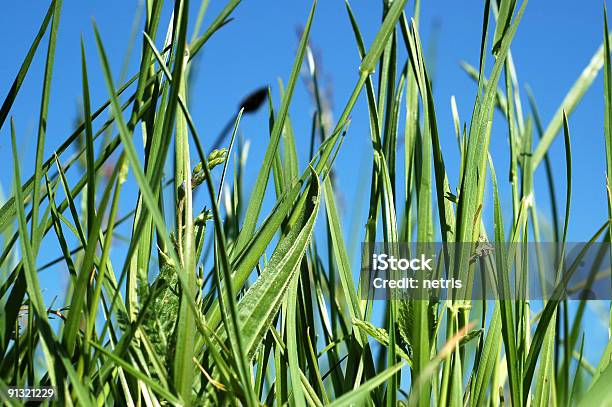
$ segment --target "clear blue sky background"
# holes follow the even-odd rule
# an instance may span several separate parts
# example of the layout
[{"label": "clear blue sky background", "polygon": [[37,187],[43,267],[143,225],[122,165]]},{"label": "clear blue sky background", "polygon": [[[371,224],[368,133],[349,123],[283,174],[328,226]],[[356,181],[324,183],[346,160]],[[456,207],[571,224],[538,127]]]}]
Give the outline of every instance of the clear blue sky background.
[{"label": "clear blue sky background", "polygon": [[[262,85],[272,84],[274,95],[278,95],[277,77],[287,82],[298,40],[298,32],[305,22],[311,3],[303,0],[281,1],[244,1],[233,14],[234,21],[219,31],[201,52],[196,84],[190,96],[192,114],[203,137],[210,143],[232,114],[245,94]],[[533,89],[544,124],[548,123],[564,96],[603,40],[602,1],[530,1],[512,47],[522,93],[524,110],[528,111],[525,84]],[[73,129],[81,93],[79,36],[84,35],[89,65],[93,107],[107,99],[92,30],[92,17],[97,21],[117,79],[126,50],[131,28],[138,2],[122,0],[88,1],[65,0],[60,25],[48,125],[47,157]],[[450,108],[450,96],[455,95],[462,121],[469,121],[475,97],[475,86],[459,66],[461,59],[475,65],[478,61],[482,19],[482,1],[442,1],[423,1],[420,31],[433,77],[440,135],[452,187],[457,186],[458,158]],[[603,81],[600,75],[570,118],[574,166],[574,176],[570,241],[586,240],[604,221],[607,215],[605,200],[605,164],[603,130]],[[336,116],[344,106],[357,79],[359,60],[343,0],[320,0],[312,29],[311,42],[319,58],[325,86],[333,88],[332,102]],[[368,188],[359,189],[360,183],[369,182],[371,151],[365,99],[362,95],[353,114],[353,121],[336,165],[346,230],[356,215],[360,226],[364,223]],[[47,9],[47,1],[7,1],[0,16],[0,36],[4,45],[0,64],[0,95],[5,96]],[[37,124],[46,42],[43,42],[12,111],[16,121],[23,177],[29,176],[34,162]],[[290,111],[297,138],[302,169],[306,163],[311,117],[313,110],[311,99],[303,84],[299,82]],[[263,112],[244,118],[241,128],[244,137],[251,140],[247,189],[252,185],[257,166],[264,154],[267,137],[267,113]],[[491,150],[502,186],[506,212],[510,212],[509,187],[506,181],[508,154],[506,126],[496,114]],[[352,6],[368,45],[380,24],[380,1],[353,0]],[[5,192],[11,189],[12,165],[9,128],[6,124],[0,131],[0,182]],[[558,199],[564,200],[564,156],[562,139],[557,139],[551,150],[553,164],[558,174]],[[536,173],[536,188],[539,207],[547,217],[549,212],[544,173],[542,166]],[[205,22],[206,27],[225,2],[212,0]],[[129,75],[136,72],[141,43],[139,39],[129,64]],[[124,195],[127,209],[134,202],[135,190],[127,188]],[[160,26],[165,27],[169,18],[168,6]],[[490,211],[485,209],[485,221],[492,225]],[[39,263],[49,256],[42,248]],[[194,20],[199,5],[192,2]]]}]

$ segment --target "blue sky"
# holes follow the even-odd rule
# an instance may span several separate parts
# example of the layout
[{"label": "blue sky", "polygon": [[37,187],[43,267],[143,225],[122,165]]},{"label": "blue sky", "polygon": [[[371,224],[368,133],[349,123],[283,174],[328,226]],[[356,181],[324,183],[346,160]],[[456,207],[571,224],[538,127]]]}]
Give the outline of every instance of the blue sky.
[{"label": "blue sky", "polygon": [[[277,96],[277,78],[288,79],[298,39],[297,32],[303,26],[310,7],[309,1],[259,1],[241,3],[234,15],[234,21],[222,29],[202,51],[195,88],[190,96],[193,115],[205,140],[213,138],[231,115],[240,99],[251,90],[269,83]],[[600,44],[602,36],[602,3],[595,1],[580,2],[558,1],[552,7],[549,2],[533,1],[528,6],[512,47],[526,109],[525,85],[529,85],[535,94],[543,121],[548,122],[565,94]],[[93,18],[100,28],[115,74],[118,78],[138,2],[65,0],[63,8],[53,83],[46,152],[51,153],[73,125],[81,92],[80,75],[79,36],[84,36],[87,47],[93,106],[107,98],[91,28]],[[461,59],[475,65],[478,59],[482,14],[482,3],[442,1],[422,5],[421,34],[434,80],[434,90],[443,149],[452,186],[457,184],[457,160],[449,98],[455,94],[462,121],[468,121],[475,97],[475,86],[459,66]],[[574,158],[574,192],[571,237],[577,241],[586,239],[605,219],[602,80],[599,76],[581,104],[570,117]],[[343,0],[319,1],[311,41],[320,59],[325,84],[332,88],[332,101],[336,114],[345,104],[357,78],[358,56]],[[0,18],[0,36],[11,41],[0,64],[0,93],[6,93],[44,14],[47,2],[11,2]],[[355,177],[355,162],[367,157],[370,146],[363,96],[353,114],[352,126],[337,163],[337,171],[346,203],[345,212],[350,215],[360,177]],[[41,63],[45,53],[40,51],[13,108],[25,169],[33,160],[42,74]],[[290,112],[301,148],[307,150],[312,104],[304,86],[299,83]],[[245,137],[252,140],[250,162],[255,163],[262,157],[265,145],[258,140],[266,135],[267,125],[266,112],[246,118],[241,127]],[[379,2],[355,1],[352,5],[367,43],[372,40],[380,20]],[[493,131],[491,151],[500,174],[505,174],[508,161],[506,127],[497,115]],[[0,167],[11,173],[9,134],[7,126],[0,131]],[[551,149],[553,162],[563,176],[563,144],[559,138]],[[136,71],[140,46],[139,40],[130,62],[129,74]],[[212,1],[206,21],[210,22],[224,2]],[[541,167],[536,175],[537,188],[545,191],[544,174]],[[538,202],[547,213],[547,196],[541,192]],[[560,178],[558,190],[562,194],[564,181]],[[2,180],[4,189],[9,188],[9,180]],[[161,26],[170,18],[167,12]],[[193,18],[198,5],[193,3]]]},{"label": "blue sky", "polygon": [[[190,96],[192,115],[207,145],[215,138],[245,94],[262,85],[271,84],[274,95],[278,95],[277,77],[288,80],[298,40],[298,32],[305,22],[311,3],[303,0],[281,1],[244,1],[233,14],[234,20],[215,35],[202,51],[196,83]],[[526,84],[533,89],[544,124],[548,123],[566,93],[601,43],[603,34],[602,1],[530,1],[512,47],[525,108],[527,112]],[[93,106],[99,106],[107,97],[92,31],[92,17],[99,27],[117,79],[119,75],[138,2],[121,0],[89,1],[65,0],[60,25],[48,125],[46,156],[52,153],[74,126],[81,87],[79,37],[83,35],[87,49]],[[475,86],[459,66],[462,59],[476,66],[478,60],[482,19],[482,1],[440,1],[423,3],[420,31],[433,78],[439,129],[451,185],[457,186],[458,159],[450,107],[450,96],[455,95],[462,121],[469,121],[476,91]],[[587,240],[606,218],[603,125],[603,81],[600,75],[570,118],[574,164],[572,212],[570,241]],[[359,60],[343,0],[319,0],[310,41],[320,59],[324,85],[331,87],[334,111],[337,116],[344,106],[357,79]],[[353,113],[350,130],[336,164],[342,213],[347,231],[356,214],[359,226],[364,223],[368,188],[371,152],[365,99],[362,95]],[[0,63],[0,96],[6,94],[45,13],[47,1],[13,1],[4,5],[0,20],[0,37],[5,45]],[[44,54],[39,51],[12,111],[16,122],[24,179],[33,167]],[[251,144],[246,185],[249,189],[265,149],[267,137],[267,113],[263,111],[242,120],[241,131]],[[297,138],[302,169],[306,163],[311,117],[313,109],[309,94],[300,81],[290,111]],[[510,211],[509,186],[506,181],[508,154],[506,126],[497,114],[492,135],[491,150],[500,180],[505,212]],[[380,1],[353,0],[352,6],[368,45],[380,24]],[[7,124],[0,131],[0,182],[5,193],[11,186],[12,164],[9,130]],[[560,137],[551,148],[553,166],[559,174],[557,188],[560,201],[564,196],[564,160],[563,143]],[[541,167],[536,174],[539,208],[549,217],[544,173]],[[137,69],[141,42],[137,42],[128,67],[131,76]],[[212,0],[205,22],[206,27],[225,2]],[[128,188],[124,194],[126,208],[133,202],[136,190]],[[167,6],[160,27],[165,27],[170,16]],[[485,209],[485,221],[491,223],[490,211]],[[42,249],[39,263],[49,255]],[[192,2],[193,18],[199,5]],[[44,41],[40,51],[47,49]]]}]

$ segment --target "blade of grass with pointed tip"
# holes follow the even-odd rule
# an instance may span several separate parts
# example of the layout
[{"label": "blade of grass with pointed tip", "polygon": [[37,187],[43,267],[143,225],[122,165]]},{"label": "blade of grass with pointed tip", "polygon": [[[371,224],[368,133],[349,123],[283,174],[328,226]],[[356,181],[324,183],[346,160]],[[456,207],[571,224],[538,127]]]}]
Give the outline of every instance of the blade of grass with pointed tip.
[{"label": "blade of grass with pointed tip", "polygon": [[[20,241],[24,259],[23,266],[23,273],[25,274],[26,288],[29,299],[29,303],[33,309],[38,321],[38,325],[43,343],[43,352],[47,365],[47,371],[52,383],[57,384],[63,384],[64,379],[61,375],[61,371],[55,363],[55,359],[52,353],[55,350],[56,342],[49,324],[46,307],[45,306],[35,265],[36,254],[30,241],[27,226],[24,205],[20,188],[16,188],[15,191],[16,201],[15,201],[17,216]],[[14,175],[15,185],[20,185],[21,181],[19,164],[16,141],[15,129],[13,121],[11,119],[11,136],[14,166]]]},{"label": "blade of grass with pointed tip", "polygon": [[85,47],[83,39],[81,40],[82,83],[83,93],[83,113],[85,125],[86,151],[87,190],[87,230],[92,229],[95,215],[95,176],[94,157],[93,134],[90,102],[89,83],[87,71],[87,65],[85,53]]},{"label": "blade of grass with pointed tip", "polygon": [[80,241],[84,245],[86,242],[86,236],[81,223],[77,207],[75,201],[74,197],[71,193],[67,178],[58,157],[56,155],[56,165],[60,176],[60,180],[64,190],[66,196],[66,200],[71,215],[74,223],[74,228],[76,231],[75,235]]},{"label": "blade of grass with pointed tip", "polygon": [[39,239],[36,233],[39,213],[40,197],[41,188],[40,188],[43,172],[42,168],[45,142],[46,132],[48,117],[47,118],[49,104],[53,67],[55,56],[55,52],[62,0],[56,0],[54,4],[53,19],[52,19],[48,45],[47,56],[45,63],[43,86],[39,117],[37,142],[35,162],[35,168],[33,188],[32,215],[33,222],[32,223],[31,234],[33,239]]},{"label": "blade of grass with pointed tip", "polygon": [[206,30],[200,37],[194,40],[189,44],[189,48],[191,51],[190,59],[194,57],[197,52],[201,49],[208,39],[220,28],[227,23],[228,17],[233,11],[241,2],[241,0],[230,0],[226,6],[225,6]]},{"label": "blade of grass with pointed tip", "polygon": [[[284,132],[283,133],[283,139],[284,151],[283,156],[284,170],[287,175],[285,180],[287,189],[299,176],[299,165],[294,133],[289,114],[288,114],[286,119]],[[281,99],[284,93],[284,87],[281,79],[279,79],[279,84]]]},{"label": "blade of grass with pointed tip", "polygon": [[94,288],[88,312],[87,325],[85,333],[85,344],[87,347],[89,341],[95,332],[95,325],[98,306],[102,293],[102,288],[104,284],[106,275],[107,265],[110,255],[110,250],[113,239],[113,232],[116,224],[115,221],[118,209],[121,188],[127,174],[127,169],[124,158],[120,158],[118,165],[122,167],[116,180],[109,214],[107,224],[107,228],[104,232],[104,238],[99,240],[103,241],[102,248],[102,254],[100,258],[98,266],[97,283]]},{"label": "blade of grass with pointed tip", "polygon": [[49,192],[49,204],[51,207],[51,212],[53,223],[54,229],[63,254],[63,259],[65,262],[71,276],[75,276],[77,275],[75,266],[68,249],[68,245],[64,236],[60,221],[59,214],[56,207],[55,202],[54,194],[51,186],[47,177],[45,177],[46,185]]},{"label": "blade of grass with pointed tip", "polygon": [[296,274],[310,238],[319,206],[320,190],[318,178],[313,172],[312,180],[307,192],[302,195],[291,216],[291,229],[281,240],[259,278],[249,289],[238,304],[238,313],[244,345],[249,359],[251,358],[277,312],[285,295],[289,284]]},{"label": "blade of grass with pointed tip", "polygon": [[71,356],[75,351],[76,342],[80,331],[80,325],[83,317],[81,314],[83,306],[86,300],[90,277],[94,267],[95,257],[98,241],[99,233],[105,213],[106,207],[109,201],[114,181],[119,173],[120,168],[118,165],[114,170],[104,191],[98,211],[88,237],[82,264],[78,273],[70,302],[70,310],[62,334],[62,341],[68,352]]},{"label": "blade of grass with pointed tip", "polygon": [[50,4],[46,14],[36,35],[12,84],[8,94],[0,107],[0,127],[1,129],[6,119],[15,100],[31,64],[40,43],[47,29],[56,8],[56,0],[53,0]]},{"label": "blade of grass with pointed tip", "polygon": [[259,172],[253,188],[246,211],[243,225],[234,248],[234,252],[240,251],[253,235],[260,213],[272,165],[274,161],[288,111],[298,77],[300,72],[317,3],[315,0],[312,7],[298,47],[297,55],[293,65],[289,80],[270,137],[270,141],[263,160],[263,165]]},{"label": "blade of grass with pointed tip", "polygon": [[[328,177],[323,183],[324,189],[325,204],[327,219],[330,226],[330,234],[333,253],[339,273],[341,282],[348,304],[348,309],[350,318],[363,319],[357,293],[352,278],[350,262],[346,249],[342,233],[342,229],[336,205],[336,201],[331,181]],[[362,346],[367,342],[362,335],[356,335],[358,340]]]},{"label": "blade of grass with pointed tip", "polygon": [[446,172],[438,131],[435,106],[430,81],[428,75],[417,28],[413,25],[409,31],[407,27],[403,27],[406,21],[402,20],[403,31],[407,32],[405,36],[406,46],[411,56],[410,60],[415,81],[415,85],[420,93],[423,101],[425,117],[425,124],[431,137],[433,153],[433,160],[436,183],[436,193],[442,241],[445,242],[452,241],[454,237],[455,216],[452,204],[447,198],[448,194],[451,193],[448,178]]},{"label": "blade of grass with pointed tip", "polygon": [[394,28],[403,11],[406,1],[407,0],[399,0],[393,2],[384,19],[382,25],[372,43],[368,52],[362,61],[359,69],[362,74],[371,75],[375,70],[376,65],[387,43],[388,38],[394,30]]},{"label": "blade of grass with pointed tip", "polygon": [[233,129],[228,150],[227,150],[225,162],[224,164],[217,194],[217,205],[219,205],[224,183],[226,176],[235,140],[235,139],[243,112],[245,108],[241,108],[236,118]]},{"label": "blade of grass with pointed tip", "polygon": [[586,92],[591,86],[604,63],[604,45],[602,44],[595,53],[576,81],[572,86],[561,103],[547,127],[533,155],[533,167],[537,168],[553,141],[562,128],[563,124],[563,114],[570,114],[579,103]]}]

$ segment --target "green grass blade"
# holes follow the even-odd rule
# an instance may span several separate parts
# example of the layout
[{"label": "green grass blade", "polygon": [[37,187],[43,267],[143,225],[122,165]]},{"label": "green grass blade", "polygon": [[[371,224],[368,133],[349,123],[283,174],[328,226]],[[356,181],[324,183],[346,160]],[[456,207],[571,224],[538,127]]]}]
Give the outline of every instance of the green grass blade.
[{"label": "green grass blade", "polygon": [[382,25],[370,47],[367,53],[363,59],[359,69],[362,74],[370,75],[375,71],[376,65],[387,43],[388,39],[393,31],[396,24],[400,17],[405,5],[406,0],[399,0],[393,2],[393,3],[387,12]]},{"label": "green grass blade", "polygon": [[0,108],[0,129],[3,126],[6,119],[15,100],[31,64],[40,43],[47,29],[56,8],[56,0],[53,0],[50,4],[46,14],[36,35],[24,59],[7,95]]},{"label": "green grass blade", "polygon": [[544,407],[549,406],[551,401],[551,396],[555,387],[554,386],[554,346],[556,330],[555,328],[557,313],[555,312],[552,316],[552,320],[549,325],[543,341],[542,349],[540,355],[540,365],[538,374],[536,384],[533,402],[533,406]]},{"label": "green grass blade", "polygon": [[85,135],[86,141],[86,160],[87,182],[87,231],[92,230],[95,216],[95,178],[93,134],[90,102],[89,83],[87,71],[87,65],[85,53],[85,48],[83,39],[81,39],[82,82],[83,92],[83,108],[85,127],[86,131]]},{"label": "green grass blade", "polygon": [[[326,213],[330,231],[331,242],[333,250],[333,254],[337,264],[341,282],[348,304],[348,310],[351,318],[363,319],[362,315],[363,311],[360,306],[356,290],[353,284],[350,262],[344,241],[334,193],[331,181],[328,177],[324,182],[324,192]],[[358,340],[363,337],[357,335]],[[361,344],[365,344],[364,340]]]},{"label": "green grass blade", "polygon": [[98,243],[99,233],[114,182],[120,171],[122,165],[118,165],[113,172],[104,191],[97,214],[88,237],[82,264],[78,272],[70,303],[70,311],[64,328],[62,341],[67,350],[68,354],[72,355],[75,351],[76,342],[80,331],[80,326],[83,320],[81,314],[87,295],[90,278],[94,268],[95,256]]},{"label": "green grass blade", "polygon": [[[24,258],[23,267],[23,271],[25,275],[26,285],[30,305],[33,309],[44,345],[43,350],[49,376],[52,383],[58,385],[63,385],[64,379],[61,371],[55,362],[55,356],[56,341],[50,326],[46,308],[43,299],[39,281],[35,266],[36,253],[31,243],[27,229],[27,224],[23,202],[20,188],[15,188],[16,199],[15,203],[19,230],[20,242]],[[11,119],[11,130],[12,148],[14,164],[14,175],[15,185],[20,185],[21,181],[14,123]]]},{"label": "green grass blade", "polygon": [[298,47],[297,55],[293,65],[289,80],[271,134],[270,141],[263,160],[263,165],[259,172],[246,210],[244,223],[235,245],[235,251],[240,251],[253,235],[261,209],[272,166],[278,147],[288,112],[289,106],[301,68],[316,7],[317,1],[315,0],[312,7]]},{"label": "green grass blade", "polygon": [[33,238],[37,239],[35,232],[39,214],[40,194],[41,188],[40,188],[43,172],[42,168],[47,124],[48,120],[47,116],[48,112],[52,76],[58,28],[59,24],[62,0],[57,0],[54,4],[53,19],[51,25],[44,75],[42,97],[39,116],[38,133],[35,163],[35,170],[33,188],[32,215],[33,222],[31,232]]},{"label": "green grass blade", "polygon": [[191,54],[190,58],[193,58],[195,55],[203,46],[212,35],[220,28],[227,23],[228,18],[233,11],[241,2],[241,0],[230,0],[217,16],[211,24],[201,36],[190,43],[189,47]]},{"label": "green grass blade", "polygon": [[[191,167],[189,155],[188,127],[185,114],[179,111],[176,116],[175,149],[175,187],[183,189],[182,196],[177,203],[177,228],[176,232],[179,254],[183,267],[177,272],[182,273],[187,284],[181,287],[181,297],[175,330],[176,340],[174,352],[174,385],[187,404],[191,404],[193,382],[195,370],[193,364],[196,337],[195,316],[190,309],[188,298],[196,296],[196,268],[195,249],[193,239],[193,213],[191,173]],[[178,12],[180,17],[176,33],[178,33],[177,52],[183,52],[185,42],[188,20],[187,21],[189,2],[181,2]],[[181,68],[180,83],[173,83],[179,90],[178,97],[185,101],[186,96],[187,66],[187,59]]]},{"label": "green grass blade", "polygon": [[478,361],[478,368],[475,379],[471,388],[471,406],[480,406],[485,403],[490,380],[492,379],[494,372],[497,367],[497,361],[500,349],[502,339],[501,330],[501,315],[499,303],[496,303],[491,319],[487,328],[487,332],[484,343],[482,352]]},{"label": "green grass blade", "polygon": [[586,92],[591,86],[604,63],[604,45],[602,44],[595,53],[576,81],[572,86],[566,95],[547,126],[541,139],[533,154],[533,168],[537,167],[550,147],[553,141],[562,128],[564,111],[568,116],[572,112],[579,103]]},{"label": "green grass blade", "polygon": [[[606,179],[608,211],[608,217],[612,219],[612,188],[609,186],[612,179],[612,65],[610,59],[610,47],[609,32],[607,14],[607,9],[604,2],[604,79],[604,131],[606,154]],[[612,229],[608,233],[608,241],[612,243]],[[610,315],[610,322],[612,325],[612,309]],[[612,261],[612,247],[610,253],[610,258]]]},{"label": "green grass blade", "polygon": [[279,243],[270,260],[257,281],[249,289],[238,304],[238,314],[244,346],[249,359],[253,356],[256,349],[269,327],[279,308],[291,281],[295,278],[312,232],[319,205],[320,191],[318,177],[314,173],[307,193],[303,194],[291,216],[291,229]]},{"label": "green grass blade", "polygon": [[612,394],[609,390],[610,383],[612,382],[612,365],[609,365],[596,380],[595,379],[590,388],[577,405],[581,407],[594,406],[608,406],[612,405]]},{"label": "green grass blade", "polygon": [[[508,275],[511,269],[510,265],[513,260],[513,255],[508,253],[503,225],[503,219],[496,174],[489,155],[489,162],[494,198],[495,234],[495,248],[497,253],[495,257],[499,285],[497,289],[500,291],[499,295],[503,298],[500,302],[501,330],[506,353],[507,367],[509,373],[510,385],[510,390],[512,397],[512,402],[515,403],[522,399],[522,384],[520,380],[520,372],[519,355],[517,351],[517,342],[515,328],[516,317],[514,315],[511,290]],[[514,245],[515,241],[511,239],[510,246]]]},{"label": "green grass blade", "polygon": [[405,366],[405,362],[401,362],[382,372],[373,378],[367,381],[355,389],[343,395],[332,402],[328,406],[335,407],[354,405],[362,405],[369,395],[373,391],[387,381],[391,377],[393,376]]},{"label": "green grass blade", "polygon": [[101,346],[96,342],[89,343],[100,352],[119,366],[129,374],[142,381],[148,386],[162,396],[168,401],[178,405],[183,405],[182,401],[168,390],[163,387],[155,380],[147,376],[131,364],[113,354],[114,353],[108,351],[105,347]]},{"label": "green grass blade", "polygon": [[[299,272],[296,272],[294,276],[290,277],[290,281],[286,296],[287,310],[286,332],[287,350],[287,354],[289,369],[291,374],[290,378],[293,390],[293,398],[295,406],[302,407],[306,407],[306,402],[300,378],[302,374],[300,367],[298,337],[298,326],[299,322],[298,315],[298,298]],[[297,264],[301,264],[301,259],[299,259]]]}]

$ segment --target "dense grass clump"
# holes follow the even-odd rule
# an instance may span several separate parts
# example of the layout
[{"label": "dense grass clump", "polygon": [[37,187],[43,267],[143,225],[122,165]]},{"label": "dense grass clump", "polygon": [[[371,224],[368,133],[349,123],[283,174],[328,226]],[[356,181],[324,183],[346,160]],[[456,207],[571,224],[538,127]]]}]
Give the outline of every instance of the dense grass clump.
[{"label": "dense grass clump", "polygon": [[[383,20],[371,44],[365,44],[348,1],[345,7],[361,60],[354,88],[332,124],[309,44],[309,33],[315,21],[316,1],[307,17],[288,82],[282,85],[280,102],[267,87],[249,94],[220,138],[205,140],[189,109],[189,87],[194,59],[225,24],[241,24],[230,17],[241,0],[230,0],[205,30],[201,28],[208,1],[203,1],[198,16],[191,16],[188,0],[146,0],[139,71],[125,82],[116,83],[100,33],[94,23],[95,44],[82,44],[82,111],[75,129],[45,157],[47,120],[62,0],[53,0],[0,110],[0,129],[10,129],[11,140],[0,140],[13,153],[12,194],[0,208],[1,241],[0,396],[8,406],[23,403],[8,394],[8,387],[54,386],[54,405],[251,405],[420,405],[610,405],[612,398],[607,386],[612,382],[612,340],[597,361],[587,361],[583,352],[590,339],[584,336],[585,298],[572,304],[561,295],[567,281],[561,272],[553,292],[542,294],[539,309],[527,297],[513,298],[509,277],[526,243],[542,240],[535,196],[551,197],[554,241],[561,247],[556,264],[563,271],[564,246],[571,217],[572,155],[569,115],[603,66],[607,176],[612,179],[612,77],[607,20],[602,18],[603,45],[546,126],[541,121],[532,97],[525,118],[510,49],[528,1],[484,1],[479,67],[464,66],[476,82],[472,117],[461,123],[453,99],[453,116],[460,156],[459,179],[449,180],[436,119],[437,106],[418,31],[420,5],[401,0],[383,1]],[[363,242],[473,243],[474,251],[459,250],[447,258],[445,272],[466,282],[475,280],[475,258],[485,259],[493,246],[501,300],[471,299],[469,295],[438,299],[426,293],[385,302],[375,301],[362,290],[337,203],[338,183],[332,169],[345,137],[351,137],[350,117],[361,93],[366,103],[372,149],[368,219],[358,219]],[[10,111],[36,55],[46,53],[34,168],[23,168],[19,159],[19,124]],[[289,110],[300,77],[305,76],[314,96],[310,155],[297,151]],[[262,161],[245,163],[245,146],[237,136],[242,116],[268,107],[270,128]],[[500,112],[508,133],[509,177],[497,177],[489,148],[494,111]],[[91,106],[86,46],[97,49],[109,98],[102,106]],[[61,263],[68,282],[64,297],[45,303],[40,271]],[[587,245],[611,238],[612,194],[607,190],[609,213],[599,214],[602,225]],[[543,164],[549,191],[565,186],[565,200],[558,203],[553,192],[534,190],[534,171]],[[564,136],[565,158],[553,166],[547,152],[558,135]],[[503,213],[498,192],[503,183],[512,193],[512,213]],[[493,222],[487,225],[481,215],[485,201],[493,208]],[[128,239],[120,239],[115,228],[131,223]],[[247,171],[255,182],[249,195],[242,188]],[[120,199],[127,188],[137,191],[137,201]],[[172,17],[165,28],[160,16],[172,7]],[[271,208],[263,203],[270,191],[275,194]],[[57,260],[40,265],[40,253]],[[194,19],[196,32],[188,33]]]}]

